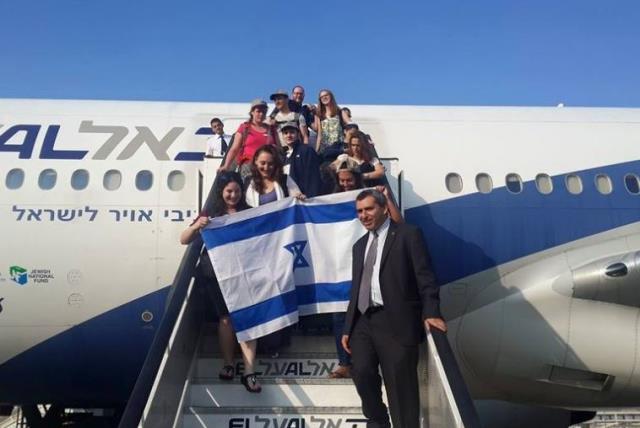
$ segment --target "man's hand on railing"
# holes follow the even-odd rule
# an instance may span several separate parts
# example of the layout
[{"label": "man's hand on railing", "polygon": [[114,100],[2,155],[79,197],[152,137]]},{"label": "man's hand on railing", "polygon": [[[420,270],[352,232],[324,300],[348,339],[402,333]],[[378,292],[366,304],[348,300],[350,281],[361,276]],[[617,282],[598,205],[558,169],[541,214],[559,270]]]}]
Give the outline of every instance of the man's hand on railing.
[{"label": "man's hand on railing", "polygon": [[433,328],[437,328],[443,332],[447,332],[447,327],[445,321],[441,318],[426,318],[424,321],[425,326],[429,331]]}]

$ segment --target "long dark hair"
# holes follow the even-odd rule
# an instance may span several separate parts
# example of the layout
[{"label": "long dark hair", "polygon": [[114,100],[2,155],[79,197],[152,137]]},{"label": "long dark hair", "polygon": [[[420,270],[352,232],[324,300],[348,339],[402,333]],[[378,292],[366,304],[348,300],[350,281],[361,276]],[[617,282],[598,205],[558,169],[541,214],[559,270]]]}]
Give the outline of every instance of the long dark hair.
[{"label": "long dark hair", "polygon": [[245,194],[241,176],[237,172],[229,171],[224,171],[218,175],[215,182],[214,195],[213,201],[211,202],[209,206],[205,207],[205,212],[211,217],[215,217],[228,214],[228,210],[222,195],[224,190],[227,185],[233,182],[237,183],[241,190],[241,196],[236,207],[236,211],[239,211],[250,208],[245,199]]},{"label": "long dark hair", "polygon": [[271,155],[273,159],[274,167],[273,177],[269,177],[274,181],[279,183],[283,174],[283,166],[282,159],[278,150],[274,145],[267,144],[258,148],[253,157],[251,165],[251,177],[255,190],[260,194],[262,194],[264,190],[264,186],[263,179],[256,165],[256,161],[261,153],[267,153]]},{"label": "long dark hair", "polygon": [[353,157],[353,150],[351,146],[351,140],[358,137],[359,141],[361,150],[361,155],[363,160],[368,163],[371,161],[372,157],[371,153],[371,149],[366,136],[362,131],[357,131],[348,136],[348,147],[347,152],[349,156]]}]

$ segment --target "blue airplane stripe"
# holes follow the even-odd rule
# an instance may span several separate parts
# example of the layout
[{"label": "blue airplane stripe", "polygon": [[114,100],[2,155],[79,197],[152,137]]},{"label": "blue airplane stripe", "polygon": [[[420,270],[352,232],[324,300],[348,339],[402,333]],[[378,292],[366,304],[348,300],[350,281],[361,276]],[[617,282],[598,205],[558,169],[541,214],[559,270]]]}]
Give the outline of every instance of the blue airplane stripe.
[{"label": "blue airplane stripe", "polygon": [[[170,287],[166,287],[109,310],[41,342],[0,364],[0,377],[2,385],[0,389],[0,402],[21,403],[36,400],[40,402],[64,402],[71,406],[81,407],[126,401],[136,380],[163,314]],[[140,315],[146,309],[155,315],[150,323],[143,322]],[[13,305],[24,305],[24,297],[19,300],[2,302],[6,310]]]},{"label": "blue airplane stripe", "polygon": [[[583,191],[579,196],[569,193],[565,185],[566,173],[552,177],[553,192],[547,196],[538,192],[534,181],[524,182],[522,194],[512,194],[504,187],[496,188],[490,194],[475,193],[405,210],[406,220],[421,227],[427,241],[438,282],[443,285],[513,260],[618,227],[640,221],[640,196],[631,194],[625,187],[624,176],[630,173],[640,174],[640,160],[574,172],[582,179]],[[595,186],[595,179],[598,174],[606,174],[612,179],[613,191],[609,196],[599,193]]]},{"label": "blue airplane stripe", "polygon": [[174,160],[179,161],[203,161],[205,153],[206,152],[180,152],[175,156]]}]

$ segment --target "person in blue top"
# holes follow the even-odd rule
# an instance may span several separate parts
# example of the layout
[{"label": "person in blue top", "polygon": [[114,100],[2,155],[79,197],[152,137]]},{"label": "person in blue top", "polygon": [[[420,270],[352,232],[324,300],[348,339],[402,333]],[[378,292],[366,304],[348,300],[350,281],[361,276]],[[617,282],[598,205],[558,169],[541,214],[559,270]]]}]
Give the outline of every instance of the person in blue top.
[{"label": "person in blue top", "polygon": [[295,122],[288,122],[281,125],[279,130],[283,137],[285,145],[286,155],[284,166],[284,172],[290,176],[296,182],[302,193],[309,197],[313,197],[319,195],[321,190],[320,167],[320,157],[312,147],[301,142],[299,130]]}]

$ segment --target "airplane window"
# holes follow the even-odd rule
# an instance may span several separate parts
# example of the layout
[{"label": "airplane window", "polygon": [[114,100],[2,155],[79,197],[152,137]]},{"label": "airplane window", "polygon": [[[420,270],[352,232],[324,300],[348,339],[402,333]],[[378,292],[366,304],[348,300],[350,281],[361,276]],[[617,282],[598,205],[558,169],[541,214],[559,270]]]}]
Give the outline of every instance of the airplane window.
[{"label": "airplane window", "polygon": [[606,195],[610,194],[612,192],[613,188],[611,180],[608,175],[604,174],[598,174],[595,178],[595,184],[597,189],[601,194]]},{"label": "airplane window", "polygon": [[185,176],[183,172],[175,170],[169,173],[167,180],[167,185],[171,191],[179,191],[183,189],[185,185]]},{"label": "airplane window", "polygon": [[553,189],[553,184],[551,178],[548,174],[541,173],[536,176],[535,181],[537,190],[542,194],[548,194],[552,193]]},{"label": "airplane window", "polygon": [[143,170],[138,172],[136,176],[135,183],[137,189],[143,191],[149,190],[153,183],[153,174],[147,170]]},{"label": "airplane window", "polygon": [[505,180],[507,189],[512,193],[517,194],[521,192],[523,187],[522,181],[520,175],[513,173],[511,173],[506,176]]},{"label": "airplane window", "polygon": [[567,190],[572,194],[576,195],[582,193],[583,189],[582,182],[581,178],[575,174],[570,174],[565,177],[565,182]]},{"label": "airplane window", "polygon": [[103,184],[104,188],[111,191],[116,190],[120,187],[122,181],[122,177],[121,173],[117,170],[110,170],[105,173],[103,179]]},{"label": "airplane window", "polygon": [[462,179],[460,175],[456,173],[448,173],[445,179],[446,188],[452,193],[461,193],[463,186]]},{"label": "airplane window", "polygon": [[640,193],[640,178],[635,174],[628,174],[624,177],[625,185],[625,186],[628,192],[634,195],[636,195]]},{"label": "airplane window", "polygon": [[71,185],[74,190],[82,190],[86,188],[88,184],[89,180],[89,175],[88,171],[83,169],[78,170],[74,171],[71,177]]},{"label": "airplane window", "polygon": [[484,173],[479,173],[476,177],[476,186],[478,190],[479,191],[486,194],[491,192],[493,188],[493,185],[491,177],[488,174]]},{"label": "airplane window", "polygon": [[8,189],[17,189],[21,187],[24,181],[24,170],[17,168],[10,170],[7,174],[5,184]]},{"label": "airplane window", "polygon": [[57,180],[57,174],[55,170],[51,169],[46,169],[41,172],[39,176],[38,183],[39,187],[44,190],[48,190],[52,189],[55,185]]}]

